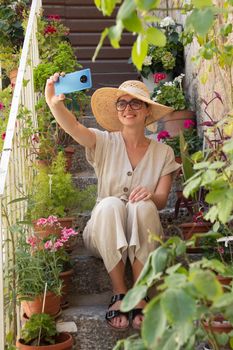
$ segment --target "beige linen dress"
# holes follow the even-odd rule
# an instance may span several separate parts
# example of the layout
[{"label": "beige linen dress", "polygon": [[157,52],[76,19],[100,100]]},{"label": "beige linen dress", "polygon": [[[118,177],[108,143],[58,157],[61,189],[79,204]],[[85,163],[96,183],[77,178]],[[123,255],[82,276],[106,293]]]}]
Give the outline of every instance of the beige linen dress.
[{"label": "beige linen dress", "polygon": [[86,148],[86,156],[88,161],[94,168],[98,181],[98,192],[97,201],[90,219],[85,227],[83,236],[85,245],[94,255],[102,258],[108,273],[112,270],[121,259],[125,263],[128,256],[132,265],[135,257],[144,265],[149,253],[155,249],[157,243],[148,241],[148,230],[159,235],[163,234],[159,216],[156,206],[152,200],[141,201],[133,203],[129,202],[128,198],[133,189],[138,185],[147,187],[149,191],[154,192],[161,176],[176,172],[181,166],[175,162],[173,149],[167,145],[151,140],[147,150],[143,157],[137,165],[135,169],[133,169],[129,160],[124,141],[121,132],[113,132],[101,131],[96,129],[92,129],[96,135],[96,146],[94,150]]}]

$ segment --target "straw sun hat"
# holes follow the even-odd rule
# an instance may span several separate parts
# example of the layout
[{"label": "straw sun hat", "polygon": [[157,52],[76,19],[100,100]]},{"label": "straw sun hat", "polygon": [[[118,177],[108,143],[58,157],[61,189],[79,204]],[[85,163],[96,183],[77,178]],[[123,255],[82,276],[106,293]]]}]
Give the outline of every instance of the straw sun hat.
[{"label": "straw sun hat", "polygon": [[134,97],[147,103],[151,106],[151,111],[150,115],[146,118],[145,126],[150,124],[161,118],[165,115],[174,110],[170,107],[165,106],[151,100],[149,91],[144,83],[136,80],[129,80],[121,84],[118,88],[114,88],[108,87],[100,88],[93,93],[91,100],[91,105],[93,113],[98,123],[105,129],[109,131],[118,131],[122,129],[122,125],[118,118],[118,114],[115,103],[120,96],[128,94]]}]

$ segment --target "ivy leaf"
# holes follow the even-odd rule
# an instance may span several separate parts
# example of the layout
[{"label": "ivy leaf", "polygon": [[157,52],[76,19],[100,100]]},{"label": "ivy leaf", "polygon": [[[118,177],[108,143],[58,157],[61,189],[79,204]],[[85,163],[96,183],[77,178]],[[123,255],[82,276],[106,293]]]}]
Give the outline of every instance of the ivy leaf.
[{"label": "ivy leaf", "polygon": [[191,14],[187,17],[186,24],[189,28],[191,26],[194,28],[195,32],[203,36],[207,33],[210,28],[211,27],[214,20],[214,13],[213,9],[208,7],[209,8],[205,8],[202,10],[194,9]]},{"label": "ivy leaf", "polygon": [[155,298],[146,306],[145,311],[145,316],[144,321],[142,325],[142,337],[144,340],[148,348],[156,348],[158,345],[159,341],[163,334],[166,328],[166,316],[162,308],[158,299],[159,298]]},{"label": "ivy leaf", "polygon": [[131,13],[131,15],[126,18],[127,19],[122,20],[124,26],[127,30],[131,32],[135,32],[137,33],[141,32],[143,27],[142,28],[142,24],[140,20],[141,19],[139,19],[136,11],[135,11]]},{"label": "ivy leaf", "polygon": [[145,35],[147,40],[149,44],[152,44],[160,47],[164,47],[166,43],[166,37],[164,33],[158,29],[154,27],[149,27],[147,30]]},{"label": "ivy leaf", "polygon": [[127,292],[127,293],[122,302],[121,307],[121,311],[126,312],[127,312],[132,309],[146,296],[147,290],[147,286],[143,285],[139,285],[135,286]]},{"label": "ivy leaf", "polygon": [[122,21],[126,19],[135,11],[136,11],[136,5],[134,1],[130,0],[125,0],[120,7],[118,12],[117,15],[117,20],[121,20]]},{"label": "ivy leaf", "polygon": [[134,42],[132,50],[132,61],[139,71],[142,69],[142,65],[147,53],[148,47],[148,42],[145,40],[143,40],[141,35],[138,35],[137,40]]},{"label": "ivy leaf", "polygon": [[194,299],[188,294],[184,290],[176,289],[169,289],[164,292],[161,298],[161,304],[164,311],[170,323],[175,324],[181,326],[185,325],[186,322],[190,322],[193,318],[195,314],[196,310],[196,304]]}]

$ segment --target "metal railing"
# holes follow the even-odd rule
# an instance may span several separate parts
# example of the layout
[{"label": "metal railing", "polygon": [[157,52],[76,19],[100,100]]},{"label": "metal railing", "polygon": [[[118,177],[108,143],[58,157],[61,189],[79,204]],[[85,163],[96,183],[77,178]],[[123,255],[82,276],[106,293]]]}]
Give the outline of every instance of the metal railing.
[{"label": "metal railing", "polygon": [[15,281],[7,274],[11,271],[14,264],[14,252],[17,235],[14,231],[14,225],[19,221],[23,221],[28,201],[18,200],[27,194],[27,187],[33,175],[32,156],[28,148],[23,145],[22,139],[24,124],[23,120],[17,118],[20,106],[26,107],[30,112],[32,120],[33,126],[37,127],[37,121],[35,107],[37,97],[34,92],[33,73],[33,67],[39,63],[38,47],[36,38],[37,26],[37,17],[42,5],[40,0],[33,0],[31,7],[20,61],[16,83],[14,90],[5,139],[0,162],[0,350],[5,349],[6,343],[6,334],[10,332],[16,334],[19,330],[19,313],[15,303],[13,309],[8,299],[14,297],[15,289],[14,291]]}]

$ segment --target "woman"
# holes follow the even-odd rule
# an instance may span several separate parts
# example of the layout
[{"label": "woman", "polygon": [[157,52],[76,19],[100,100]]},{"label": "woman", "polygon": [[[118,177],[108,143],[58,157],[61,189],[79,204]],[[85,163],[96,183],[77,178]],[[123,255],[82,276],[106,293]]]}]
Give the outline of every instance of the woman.
[{"label": "woman", "polygon": [[[129,258],[132,267],[134,283],[136,281],[150,252],[155,249],[157,243],[148,241],[148,230],[161,235],[163,234],[158,211],[165,207],[172,182],[172,175],[179,169],[180,165],[175,163],[173,150],[168,146],[146,138],[144,132],[145,126],[152,123],[171,111],[171,108],[156,103],[150,99],[149,92],[145,85],[139,81],[126,81],[118,88],[99,88],[93,95],[91,101],[92,110],[97,121],[106,131],[86,128],[78,122],[73,114],[67,110],[63,102],[65,95],[54,96],[54,84],[60,77],[56,74],[47,81],[45,93],[47,103],[56,119],[63,129],[74,138],[77,142],[85,147],[87,159],[94,168],[98,179],[98,196],[96,205],[84,231],[84,243],[95,255],[102,258],[112,282],[113,296],[106,315],[106,320],[113,329],[125,330],[129,325],[129,314],[120,312],[120,304],[127,290],[124,277],[126,259]],[[143,319],[142,310],[148,300],[142,300],[131,313],[133,327],[139,329]]]}]

